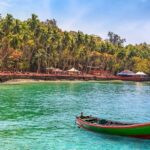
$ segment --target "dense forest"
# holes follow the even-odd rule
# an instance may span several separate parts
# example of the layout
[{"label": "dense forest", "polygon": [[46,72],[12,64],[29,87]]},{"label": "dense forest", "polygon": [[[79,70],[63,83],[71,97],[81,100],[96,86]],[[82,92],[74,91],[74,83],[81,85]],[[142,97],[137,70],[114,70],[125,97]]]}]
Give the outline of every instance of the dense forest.
[{"label": "dense forest", "polygon": [[70,69],[72,66],[82,71],[88,71],[92,67],[98,68],[104,70],[108,70],[115,74],[116,73],[122,70],[127,69],[137,72],[138,71],[142,71],[146,73],[150,74],[150,45],[145,43],[140,44],[136,45],[124,45],[125,39],[123,39],[118,35],[111,32],[108,33],[108,39],[104,40],[98,36],[94,35],[87,35],[80,31],[76,32],[72,31],[68,32],[67,31],[63,31],[58,27],[55,19],[50,20],[46,20],[45,22],[39,20],[37,15],[33,14],[30,18],[25,21],[23,21],[16,19],[11,15],[7,13],[6,17],[0,16],[0,71],[13,71],[44,72],[46,68],[52,67],[59,68],[65,70]]}]

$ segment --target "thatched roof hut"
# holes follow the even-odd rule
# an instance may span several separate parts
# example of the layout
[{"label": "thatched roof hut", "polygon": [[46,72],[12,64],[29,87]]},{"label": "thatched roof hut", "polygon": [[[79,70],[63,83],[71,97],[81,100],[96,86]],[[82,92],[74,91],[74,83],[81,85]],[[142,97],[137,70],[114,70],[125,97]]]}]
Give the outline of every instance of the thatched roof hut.
[{"label": "thatched roof hut", "polygon": [[74,68],[72,68],[67,71],[69,74],[80,74],[80,71]]},{"label": "thatched roof hut", "polygon": [[125,70],[117,74],[119,76],[133,76],[137,75],[133,72],[129,70]]},{"label": "thatched roof hut", "polygon": [[136,75],[145,76],[146,76],[148,75],[143,72],[137,72]]}]

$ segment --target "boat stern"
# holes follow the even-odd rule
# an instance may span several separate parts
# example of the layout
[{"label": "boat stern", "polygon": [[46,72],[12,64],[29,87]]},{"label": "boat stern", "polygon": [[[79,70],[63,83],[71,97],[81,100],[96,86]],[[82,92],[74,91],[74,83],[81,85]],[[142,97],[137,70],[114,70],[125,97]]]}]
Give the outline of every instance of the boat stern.
[{"label": "boat stern", "polygon": [[82,125],[79,120],[80,120],[80,117],[77,116],[76,119],[76,125],[80,128]]}]

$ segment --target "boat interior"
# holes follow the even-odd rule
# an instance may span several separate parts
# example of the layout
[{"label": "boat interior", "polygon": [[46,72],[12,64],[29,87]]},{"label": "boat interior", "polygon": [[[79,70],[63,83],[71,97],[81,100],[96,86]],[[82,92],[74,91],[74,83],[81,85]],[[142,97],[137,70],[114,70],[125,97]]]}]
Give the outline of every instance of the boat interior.
[{"label": "boat interior", "polygon": [[120,125],[124,126],[125,125],[133,125],[133,123],[125,123],[114,121],[104,119],[96,118],[89,116],[84,117],[80,118],[84,121],[94,124],[105,125],[111,126],[116,125]]}]

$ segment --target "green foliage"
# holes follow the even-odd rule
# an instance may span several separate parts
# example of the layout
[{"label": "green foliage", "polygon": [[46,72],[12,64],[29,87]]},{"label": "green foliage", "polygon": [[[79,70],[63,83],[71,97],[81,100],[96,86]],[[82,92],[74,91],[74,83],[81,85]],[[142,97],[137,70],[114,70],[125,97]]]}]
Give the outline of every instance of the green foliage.
[{"label": "green foliage", "polygon": [[94,67],[98,67],[102,69],[112,71],[110,72],[116,73],[124,69],[130,69],[134,71],[143,71],[150,74],[150,45],[145,43],[137,45],[131,45],[123,46],[123,44],[126,41],[116,34],[109,32],[108,34],[109,40],[103,40],[99,37],[95,35],[87,35],[80,31],[76,32],[72,31],[69,32],[60,30],[57,25],[56,20],[47,20],[44,22],[40,21],[36,15],[32,14],[31,18],[25,21],[21,21],[15,18],[8,13],[6,17],[0,17],[0,71],[6,70],[13,71],[33,71],[40,72],[44,71],[48,67],[58,67],[64,70],[74,67],[83,71],[87,71],[89,68],[89,66]]}]

